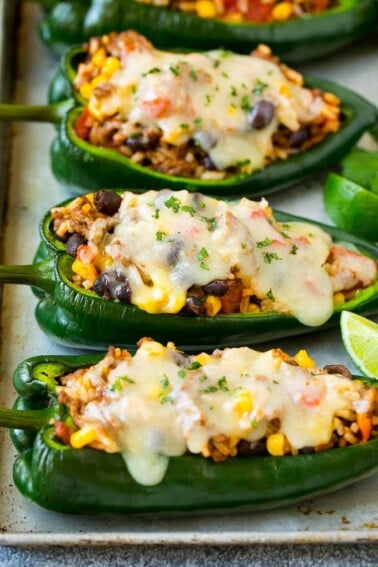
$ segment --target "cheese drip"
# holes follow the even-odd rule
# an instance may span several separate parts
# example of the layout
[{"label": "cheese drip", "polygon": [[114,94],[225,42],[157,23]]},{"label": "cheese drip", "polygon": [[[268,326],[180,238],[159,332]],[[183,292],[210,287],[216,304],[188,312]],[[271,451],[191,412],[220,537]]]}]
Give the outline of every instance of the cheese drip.
[{"label": "cheese drip", "polygon": [[[209,355],[205,354],[187,356],[177,351],[171,342],[166,347],[151,340],[144,340],[134,356],[123,360],[115,360],[110,353],[103,361],[87,370],[84,374],[64,378],[65,386],[59,388],[74,409],[73,417],[80,427],[91,427],[101,431],[101,449],[111,452],[121,451],[131,476],[138,482],[147,485],[157,484],[164,478],[169,458],[182,455],[188,450],[195,454],[209,455],[209,441],[221,434],[236,444],[242,439],[253,444],[267,436],[268,426],[274,419],[279,421],[279,429],[293,448],[315,447],[329,442],[333,429],[333,418],[338,412],[355,409],[363,403],[366,390],[363,384],[342,376],[310,371],[285,362],[286,356],[276,348],[262,353],[246,347],[225,349]],[[95,392],[92,398],[84,394],[91,391]]]},{"label": "cheese drip", "polygon": [[[162,129],[162,140],[177,147],[193,139],[206,151],[218,169],[222,170],[243,163],[245,171],[253,171],[263,167],[268,156],[272,155],[272,137],[281,124],[294,132],[320,114],[323,106],[321,97],[287,79],[277,64],[255,56],[245,56],[219,50],[201,53],[177,54],[144,47],[132,51],[125,55],[122,68],[114,72],[106,84],[106,89],[93,90],[88,107],[91,114],[101,120],[118,114],[125,122],[123,132],[131,136],[137,125],[145,127],[153,126]],[[253,128],[250,123],[250,112],[261,99],[271,102],[274,108],[273,118],[262,128]]]},{"label": "cheese drip", "polygon": [[[292,314],[305,325],[316,326],[325,322],[333,313],[333,293],[331,281],[324,267],[331,245],[331,237],[313,225],[294,223],[285,224],[274,222],[267,202],[263,199],[260,203],[244,199],[236,203],[230,203],[183,191],[164,190],[159,192],[151,191],[139,196],[126,191],[119,211],[114,217],[115,226],[112,233],[104,233],[101,245],[112,264],[111,269],[123,273],[129,282],[132,303],[150,313],[178,313],[185,305],[188,289],[195,285],[203,286],[216,279],[240,278],[245,288],[252,289],[254,294],[261,299],[272,296],[283,312]],[[90,245],[98,242],[103,224],[101,219],[94,222],[89,241]]]}]

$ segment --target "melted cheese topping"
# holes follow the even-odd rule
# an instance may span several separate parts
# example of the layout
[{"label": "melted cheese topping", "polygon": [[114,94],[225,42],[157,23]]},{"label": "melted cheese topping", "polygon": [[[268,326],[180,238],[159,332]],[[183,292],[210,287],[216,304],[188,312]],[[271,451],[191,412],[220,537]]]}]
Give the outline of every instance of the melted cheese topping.
[{"label": "melted cheese topping", "polygon": [[[106,84],[106,91],[99,89],[93,91],[88,107],[91,114],[100,120],[118,114],[127,121],[124,126],[124,133],[130,135],[136,125],[159,127],[163,133],[162,140],[176,146],[184,144],[193,138],[208,154],[219,170],[245,163],[247,168],[242,171],[252,171],[263,167],[267,157],[272,155],[272,136],[281,124],[293,131],[298,130],[301,124],[309,123],[320,114],[324,104],[321,97],[287,79],[277,64],[255,56],[245,56],[223,51],[212,51],[205,53],[178,54],[140,47],[125,55],[122,68],[114,72]],[[249,112],[261,98],[274,105],[274,118],[262,129],[253,129],[249,123]]]},{"label": "melted cheese topping", "polygon": [[203,286],[214,280],[240,278],[244,286],[259,298],[273,298],[280,311],[292,314],[304,324],[314,326],[324,323],[333,314],[333,292],[331,280],[324,267],[331,245],[331,237],[314,225],[297,223],[282,224],[274,221],[267,201],[254,202],[245,198],[238,202],[229,203],[185,191],[175,192],[164,190],[159,192],[151,191],[139,196],[126,191],[119,211],[113,218],[115,225],[111,233],[106,232],[106,224],[99,218],[91,228],[89,243],[101,257],[103,253],[112,260],[110,269],[124,274],[130,285],[132,303],[150,313],[178,313],[185,305],[188,289],[194,285]]},{"label": "melted cheese topping", "polygon": [[[183,455],[187,450],[195,454],[209,455],[208,442],[221,434],[237,443],[241,439],[253,443],[268,436],[268,424],[279,419],[279,429],[293,448],[315,447],[329,442],[334,428],[333,419],[338,412],[356,409],[363,401],[366,390],[362,384],[339,375],[334,375],[315,370],[310,371],[286,362],[284,353],[275,349],[265,352],[259,352],[246,347],[230,348],[208,355],[186,356],[176,350],[171,342],[166,347],[151,340],[144,340],[134,356],[118,361],[109,353],[105,359],[81,375],[73,374],[64,378],[65,386],[58,389],[73,403],[73,408],[80,408],[80,415],[72,415],[80,427],[91,427],[101,431],[101,448],[111,452],[121,451],[131,474],[138,483],[149,485],[156,484],[163,479],[168,463],[168,457]],[[86,393],[91,390],[95,392],[92,398]]]}]

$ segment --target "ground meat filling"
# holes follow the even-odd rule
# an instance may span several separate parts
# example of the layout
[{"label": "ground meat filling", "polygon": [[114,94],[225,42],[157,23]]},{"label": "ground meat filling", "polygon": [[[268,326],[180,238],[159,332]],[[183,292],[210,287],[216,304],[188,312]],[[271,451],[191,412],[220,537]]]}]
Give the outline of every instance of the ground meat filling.
[{"label": "ground meat filling", "polygon": [[[74,130],[78,137],[95,146],[114,150],[142,166],[163,174],[178,177],[212,180],[221,180],[227,177],[240,174],[249,174],[262,167],[249,165],[249,159],[243,159],[224,168],[217,166],[210,154],[217,141],[211,131],[203,130],[185,137],[184,141],[171,143],[164,139],[164,133],[159,125],[128,120],[118,113],[101,116],[91,111],[90,101],[93,94],[98,101],[111,99],[114,92],[113,75],[120,69],[127,68],[127,54],[136,50],[153,51],[153,46],[143,37],[131,31],[118,34],[114,33],[90,40],[86,47],[87,58],[79,67],[74,86],[89,104],[81,113],[74,124]],[[272,134],[271,147],[263,159],[263,168],[279,160],[284,160],[297,153],[306,151],[311,147],[320,143],[330,134],[339,130],[341,122],[339,99],[331,93],[324,93],[317,89],[306,89],[306,118],[302,116],[300,124],[290,128],[279,119],[277,128]],[[251,107],[241,98],[248,116],[248,128],[256,131],[268,128],[276,113],[275,102],[264,97],[264,89],[267,85],[262,85],[258,100]],[[303,76],[280,62],[271,52],[267,46],[261,45],[251,55],[278,65],[280,70],[291,85],[303,86]],[[231,112],[240,105],[239,99],[231,97],[229,107],[225,106],[224,112]],[[165,109],[155,108],[153,112],[164,116]],[[208,97],[210,107],[212,94]],[[167,113],[167,120],[172,118]]]},{"label": "ground meat filling", "polygon": [[[65,243],[66,252],[74,258],[72,282],[75,284],[94,291],[106,300],[114,300],[126,304],[134,303],[131,285],[124,273],[118,269],[107,265],[102,252],[106,235],[111,235],[117,223],[117,214],[122,201],[121,196],[112,191],[101,190],[95,193],[76,198],[66,206],[51,210],[53,219],[52,229],[57,238]],[[179,313],[191,317],[238,313],[278,312],[288,314],[287,307],[274,298],[272,293],[259,298],[251,288],[246,288],[236,269],[225,278],[211,280],[203,285],[192,285],[187,289],[185,305]],[[337,245],[332,245],[326,262],[324,266],[332,282],[334,304],[339,304],[354,297],[358,291],[373,284],[377,276],[377,267],[375,262],[360,254]],[[179,248],[172,247],[166,264],[174,269],[178,261]],[[99,251],[96,256],[88,244],[89,240]]]}]

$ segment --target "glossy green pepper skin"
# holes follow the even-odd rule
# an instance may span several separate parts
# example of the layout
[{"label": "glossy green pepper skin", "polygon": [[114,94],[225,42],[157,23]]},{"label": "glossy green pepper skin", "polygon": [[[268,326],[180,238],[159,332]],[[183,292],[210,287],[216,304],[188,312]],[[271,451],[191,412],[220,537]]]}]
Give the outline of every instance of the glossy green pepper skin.
[{"label": "glossy green pepper skin", "polygon": [[[210,513],[256,511],[281,507],[344,487],[378,470],[378,440],[345,448],[312,454],[280,457],[236,457],[219,464],[198,456],[187,456],[171,458],[166,476],[160,484],[150,487],[141,486],[131,478],[120,454],[110,454],[89,448],[76,450],[62,444],[54,435],[54,428],[47,424],[51,418],[63,420],[69,419],[64,408],[56,404],[55,390],[61,376],[76,369],[97,363],[103,355],[89,356],[43,356],[30,358],[21,363],[15,371],[13,382],[20,396],[18,404],[19,411],[0,409],[0,427],[27,429],[24,433],[30,435],[28,441],[17,447],[21,452],[14,465],[14,481],[21,493],[43,507],[62,513],[81,514],[113,513],[128,515],[132,514],[170,516]],[[369,385],[376,386],[377,380],[361,378]],[[51,397],[55,402],[49,406]]]},{"label": "glossy green pepper skin", "polygon": [[[301,325],[295,317],[273,313],[239,314],[194,317],[166,314],[150,314],[132,305],[106,300],[89,290],[85,290],[72,284],[72,257],[65,252],[64,244],[57,239],[51,230],[51,217],[49,212],[41,222],[41,235],[44,246],[39,249],[38,258],[45,258],[30,266],[0,266],[0,282],[29,284],[40,289],[39,298],[35,313],[38,324],[45,333],[60,343],[79,348],[106,348],[110,344],[132,348],[142,336],[150,336],[164,343],[174,338],[177,346],[192,350],[208,349],[246,344],[255,344],[285,336],[300,334],[320,329]],[[341,310],[345,308],[367,316],[378,311],[378,281],[370,287],[360,291],[355,298],[337,307],[333,315],[321,329],[337,325]],[[335,228],[321,225],[336,241],[348,243],[367,255],[378,259],[377,247]],[[275,218],[280,221],[305,220],[285,213],[275,212]]]},{"label": "glossy green pepper skin", "polygon": [[162,174],[137,164],[114,150],[94,146],[79,138],[74,130],[74,123],[84,108],[85,101],[74,90],[72,86],[78,64],[84,56],[83,49],[73,48],[62,60],[60,72],[56,76],[50,89],[50,98],[53,103],[47,106],[29,107],[14,105],[0,105],[0,120],[31,120],[52,122],[58,125],[58,134],[51,148],[51,164],[53,172],[58,181],[73,193],[81,193],[96,189],[127,187],[140,192],[150,189],[170,188],[201,192],[208,195],[223,196],[230,198],[249,196],[253,198],[281,190],[302,180],[338,162],[356,143],[364,131],[377,124],[378,112],[376,107],[355,93],[331,82],[315,78],[305,77],[306,86],[332,92],[341,99],[344,120],[338,133],[330,133],[323,142],[285,160],[276,162],[250,175],[243,174],[229,177],[220,181],[192,179]]},{"label": "glossy green pepper skin", "polygon": [[342,48],[367,34],[375,25],[377,14],[377,6],[374,0],[339,0],[336,6],[321,13],[280,22],[257,24],[248,22],[240,23],[232,23],[217,19],[206,19],[190,14],[149,5],[130,0],[72,0],[67,2],[47,0],[41,0],[48,10],[40,26],[40,35],[45,44],[56,54],[60,54],[70,45],[87,40],[92,36],[125,29],[134,29],[154,39],[154,43],[161,48],[179,47],[193,49],[209,49],[222,47],[246,53],[250,52],[258,43],[264,43],[270,46],[275,54],[279,56],[286,62],[297,63],[327,55]]}]

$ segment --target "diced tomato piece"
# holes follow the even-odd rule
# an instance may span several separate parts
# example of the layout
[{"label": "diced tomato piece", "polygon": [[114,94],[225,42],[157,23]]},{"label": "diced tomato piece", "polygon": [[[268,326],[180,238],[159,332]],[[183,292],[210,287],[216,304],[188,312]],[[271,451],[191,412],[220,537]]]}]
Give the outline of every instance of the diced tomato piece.
[{"label": "diced tomato piece", "polygon": [[74,125],[74,130],[77,136],[81,139],[85,140],[88,138],[90,130],[90,116],[89,112],[87,108],[85,108],[81,114],[79,116],[76,121]]},{"label": "diced tomato piece", "polygon": [[62,440],[64,444],[69,445],[70,441],[70,432],[69,428],[65,423],[61,421],[57,421],[55,424],[55,433],[58,438]]},{"label": "diced tomato piece", "polygon": [[157,97],[152,99],[143,100],[142,104],[143,110],[148,117],[153,118],[159,118],[165,115],[169,114],[170,106],[171,108],[171,103],[170,99],[161,97]]},{"label": "diced tomato piece", "polygon": [[263,3],[258,0],[249,0],[248,10],[247,15],[247,20],[260,23],[269,21],[271,19],[272,5],[273,4]]}]

